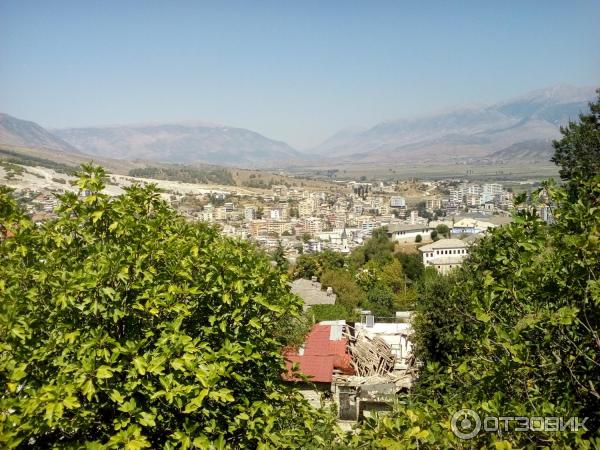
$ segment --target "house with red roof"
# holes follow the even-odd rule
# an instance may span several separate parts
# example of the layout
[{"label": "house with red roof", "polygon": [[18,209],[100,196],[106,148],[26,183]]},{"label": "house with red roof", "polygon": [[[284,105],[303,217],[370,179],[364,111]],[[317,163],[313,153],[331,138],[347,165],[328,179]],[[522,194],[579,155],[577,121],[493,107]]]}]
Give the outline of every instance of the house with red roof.
[{"label": "house with red roof", "polygon": [[285,349],[284,354],[288,371],[283,376],[284,380],[300,382],[306,380],[292,372],[292,365],[297,364],[299,373],[307,377],[309,381],[314,383],[331,384],[334,375],[354,373],[348,352],[348,339],[345,332],[345,321],[328,321],[315,324],[307,336],[303,345],[296,349]]}]

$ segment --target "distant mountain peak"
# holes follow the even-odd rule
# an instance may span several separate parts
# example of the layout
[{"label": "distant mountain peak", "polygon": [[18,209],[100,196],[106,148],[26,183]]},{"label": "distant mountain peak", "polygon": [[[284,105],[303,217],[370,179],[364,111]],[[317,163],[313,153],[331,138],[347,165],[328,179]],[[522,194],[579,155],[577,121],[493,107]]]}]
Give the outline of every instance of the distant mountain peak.
[{"label": "distant mountain peak", "polygon": [[196,121],[156,123],[102,127],[71,128],[54,130],[56,134],[82,151],[96,156],[132,160],[138,159],[174,163],[193,163],[197,162],[251,167],[277,165],[299,159],[304,155],[285,143],[268,138],[256,132],[241,128]]},{"label": "distant mountain peak", "polygon": [[46,130],[35,122],[20,119],[4,113],[0,113],[0,144],[21,147],[27,147],[44,149],[60,151],[72,153],[78,153],[77,149],[63,140]]},{"label": "distant mountain peak", "polygon": [[[314,152],[327,157],[337,157],[358,158],[362,161],[384,162],[395,160],[431,159],[437,157],[483,156],[509,148],[505,155],[514,155],[522,149],[527,150],[530,155],[542,155],[543,144],[538,144],[558,137],[560,125],[577,118],[578,114],[587,110],[587,103],[595,97],[595,90],[591,87],[578,87],[565,84],[559,84],[529,92],[506,101],[484,106],[473,106],[450,109],[421,117],[383,121],[362,132],[339,139],[336,134],[317,147]],[[530,151],[532,142],[536,142],[536,152]],[[526,142],[528,145],[514,145]]]}]

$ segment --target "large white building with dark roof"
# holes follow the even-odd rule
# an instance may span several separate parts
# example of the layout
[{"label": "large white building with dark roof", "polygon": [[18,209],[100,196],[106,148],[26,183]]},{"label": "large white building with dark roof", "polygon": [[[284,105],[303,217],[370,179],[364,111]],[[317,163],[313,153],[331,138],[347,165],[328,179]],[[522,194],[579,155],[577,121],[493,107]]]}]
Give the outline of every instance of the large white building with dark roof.
[{"label": "large white building with dark roof", "polygon": [[423,263],[425,267],[434,267],[440,274],[447,274],[451,270],[461,264],[468,254],[468,244],[459,239],[441,239],[437,241],[423,246],[419,248],[423,256]]}]

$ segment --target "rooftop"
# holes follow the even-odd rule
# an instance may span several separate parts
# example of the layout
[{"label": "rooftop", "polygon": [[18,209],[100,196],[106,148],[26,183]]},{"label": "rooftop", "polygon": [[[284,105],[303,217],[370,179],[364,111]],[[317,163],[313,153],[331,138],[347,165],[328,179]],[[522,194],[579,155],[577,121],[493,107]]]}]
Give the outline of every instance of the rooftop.
[{"label": "rooftop", "polygon": [[298,349],[289,349],[284,352],[288,371],[283,378],[289,381],[302,381],[301,377],[294,377],[290,371],[293,363],[298,363],[300,373],[309,377],[309,381],[331,383],[335,368],[343,373],[351,374],[353,371],[350,362],[350,357],[347,352],[348,341],[339,330],[340,324],[326,324],[320,323],[314,325],[311,331],[307,336],[304,345]]},{"label": "rooftop", "polygon": [[306,310],[309,306],[321,304],[335,304],[336,294],[334,293],[329,294],[321,289],[321,285],[320,283],[305,279],[296,279],[291,284],[291,292],[301,297],[304,302],[304,307]]},{"label": "rooftop", "polygon": [[427,230],[434,229],[429,226],[425,224],[392,224],[388,226],[388,232],[391,233],[402,231],[414,231]]},{"label": "rooftop", "polygon": [[426,252],[434,250],[445,249],[467,248],[467,244],[463,241],[459,239],[452,238],[450,239],[441,239],[435,242],[419,247],[420,252]]}]

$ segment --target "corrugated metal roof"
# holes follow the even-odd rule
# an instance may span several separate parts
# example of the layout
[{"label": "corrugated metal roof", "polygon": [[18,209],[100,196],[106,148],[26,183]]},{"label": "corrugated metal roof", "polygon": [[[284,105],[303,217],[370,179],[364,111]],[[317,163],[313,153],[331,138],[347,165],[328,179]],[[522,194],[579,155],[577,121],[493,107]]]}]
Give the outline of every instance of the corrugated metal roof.
[{"label": "corrugated metal roof", "polygon": [[[311,381],[318,382],[331,382],[334,369],[338,369],[345,373],[352,373],[352,369],[350,363],[350,358],[347,352],[347,339],[342,337],[336,340],[330,340],[332,334],[331,325],[315,324],[306,338],[302,354],[295,350],[288,350],[284,352],[287,362],[288,373],[284,374],[284,379],[289,380],[300,381],[300,378],[292,376],[290,370],[293,363],[298,363],[300,373],[309,377]],[[337,333],[333,332],[334,336],[337,337]]]}]

